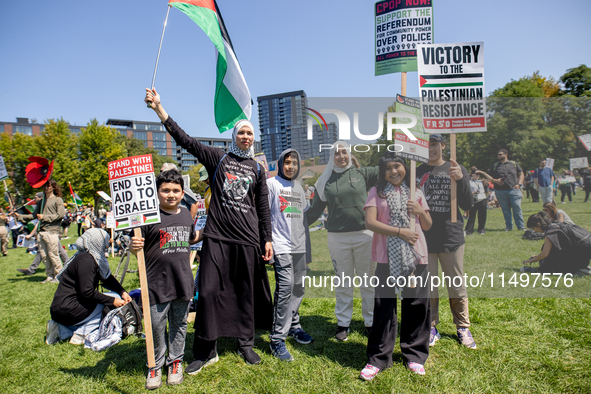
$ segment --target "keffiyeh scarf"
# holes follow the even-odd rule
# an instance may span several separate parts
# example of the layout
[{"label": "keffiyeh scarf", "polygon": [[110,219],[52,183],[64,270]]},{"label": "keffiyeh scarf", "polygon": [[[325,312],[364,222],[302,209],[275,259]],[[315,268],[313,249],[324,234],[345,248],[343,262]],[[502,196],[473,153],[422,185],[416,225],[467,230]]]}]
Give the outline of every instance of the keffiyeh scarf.
[{"label": "keffiyeh scarf", "polygon": [[[388,236],[387,238],[389,267],[391,276],[395,282],[395,293],[402,301],[402,287],[398,287],[398,278],[402,276],[406,277],[408,283],[408,277],[414,270],[416,265],[420,260],[421,256],[415,251],[413,246],[398,236]],[[409,199],[410,191],[407,185],[403,182],[400,187],[400,191],[397,191],[394,186],[390,183],[385,187],[384,192],[390,211],[390,226],[402,228],[410,228],[410,219],[407,210],[407,203]]]}]

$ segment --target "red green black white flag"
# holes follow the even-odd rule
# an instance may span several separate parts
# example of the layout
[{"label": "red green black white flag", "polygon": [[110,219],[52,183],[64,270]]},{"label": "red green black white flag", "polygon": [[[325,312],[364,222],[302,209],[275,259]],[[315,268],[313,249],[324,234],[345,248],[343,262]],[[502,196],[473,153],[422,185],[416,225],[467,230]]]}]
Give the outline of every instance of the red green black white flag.
[{"label": "red green black white flag", "polygon": [[191,18],[208,36],[216,47],[217,56],[216,79],[216,88],[214,104],[215,121],[220,133],[233,128],[235,123],[242,119],[251,119],[252,100],[240,66],[217,4],[214,0],[169,0],[169,5],[178,9]]}]

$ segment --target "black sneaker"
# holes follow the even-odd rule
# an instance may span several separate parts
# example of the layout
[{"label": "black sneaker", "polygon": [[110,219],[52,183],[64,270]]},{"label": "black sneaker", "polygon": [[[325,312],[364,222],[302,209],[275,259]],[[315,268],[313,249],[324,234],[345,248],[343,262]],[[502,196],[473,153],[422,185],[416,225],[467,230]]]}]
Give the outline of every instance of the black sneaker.
[{"label": "black sneaker", "polygon": [[338,340],[343,342],[348,340],[348,336],[349,328],[347,327],[337,326],[337,331],[334,337]]},{"label": "black sneaker", "polygon": [[186,373],[190,375],[194,375],[200,372],[202,369],[215,363],[220,360],[216,352],[216,354],[214,357],[207,360],[197,360],[191,363],[185,370]]},{"label": "black sneaker", "polygon": [[299,329],[291,329],[288,334],[288,336],[293,337],[296,341],[297,342],[301,344],[309,344],[315,340],[307,333],[301,328],[297,328]]},{"label": "black sneaker", "polygon": [[238,354],[244,359],[247,364],[252,365],[256,365],[260,364],[261,360],[259,355],[251,348],[248,348],[244,349],[240,349],[238,350]]}]

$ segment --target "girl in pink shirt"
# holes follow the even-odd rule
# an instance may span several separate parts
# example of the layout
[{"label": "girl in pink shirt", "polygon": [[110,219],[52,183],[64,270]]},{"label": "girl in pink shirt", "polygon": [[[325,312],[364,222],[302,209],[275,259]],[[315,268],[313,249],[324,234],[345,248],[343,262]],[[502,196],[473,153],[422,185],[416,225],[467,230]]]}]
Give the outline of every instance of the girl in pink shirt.
[{"label": "girl in pink shirt", "polygon": [[[421,375],[425,374],[424,365],[429,353],[430,313],[430,292],[428,284],[428,252],[423,230],[429,230],[432,223],[428,206],[420,189],[416,190],[415,201],[410,201],[410,172],[404,160],[392,153],[387,153],[379,160],[379,178],[378,185],[370,190],[365,206],[366,216],[366,228],[373,231],[372,259],[377,262],[376,275],[379,281],[375,293],[374,322],[368,341],[367,353],[369,362],[361,372],[360,377],[365,380],[371,380],[381,371],[392,366],[392,356],[398,329],[396,307],[397,297],[401,297],[401,304],[403,320],[400,339],[401,351],[408,368],[413,372]],[[410,231],[410,214],[414,214],[416,222],[415,231]]]}]

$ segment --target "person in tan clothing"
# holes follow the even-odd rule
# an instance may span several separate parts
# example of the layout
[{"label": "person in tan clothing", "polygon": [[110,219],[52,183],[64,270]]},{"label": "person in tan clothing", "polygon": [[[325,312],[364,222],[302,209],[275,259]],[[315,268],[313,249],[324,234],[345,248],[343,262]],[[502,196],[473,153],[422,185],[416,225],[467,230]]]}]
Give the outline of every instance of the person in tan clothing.
[{"label": "person in tan clothing", "polygon": [[16,219],[25,222],[31,221],[35,219],[39,219],[38,233],[39,231],[39,244],[45,253],[46,257],[46,270],[47,278],[41,283],[59,283],[55,277],[63,267],[59,255],[59,250],[60,244],[59,240],[60,226],[65,213],[61,192],[57,183],[54,179],[50,179],[47,183],[43,185],[44,198],[42,202],[36,205],[35,211],[29,215],[22,215],[16,214]]},{"label": "person in tan clothing", "polygon": [[0,233],[1,251],[3,255],[3,256],[7,256],[8,233],[6,226],[8,220],[7,216],[2,208],[0,208]]}]

